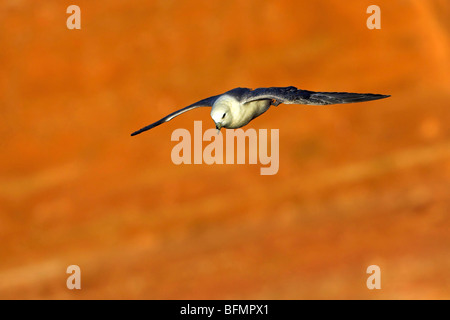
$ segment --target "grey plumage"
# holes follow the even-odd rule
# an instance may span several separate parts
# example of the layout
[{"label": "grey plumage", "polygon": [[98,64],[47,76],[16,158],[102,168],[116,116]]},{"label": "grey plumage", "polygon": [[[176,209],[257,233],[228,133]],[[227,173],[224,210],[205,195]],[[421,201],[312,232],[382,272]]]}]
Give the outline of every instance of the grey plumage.
[{"label": "grey plumage", "polygon": [[161,124],[169,121],[175,117],[176,117],[186,112],[199,107],[209,107],[213,105],[215,101],[220,95],[216,95],[218,96],[213,96],[199,101],[195,103],[174,112],[155,122],[136,131],[131,134],[131,136],[133,136],[139,134],[143,132],[151,129]]},{"label": "grey plumage", "polygon": [[236,88],[222,94],[214,96],[204,99],[172,113],[161,119],[131,134],[133,136],[153,128],[161,124],[171,120],[178,115],[199,107],[212,107],[211,115],[218,129],[222,127],[229,128],[238,128],[243,126],[269,109],[271,105],[277,106],[282,103],[287,104],[320,105],[325,105],[351,103],[375,100],[389,97],[389,95],[374,94],[366,93],[330,92],[317,92],[298,89],[295,87],[292,86],[288,87],[281,87],[259,88],[253,90],[246,88]]},{"label": "grey plumage", "polygon": [[298,89],[295,87],[292,86],[288,87],[282,87],[260,88],[250,91],[244,94],[242,102],[247,103],[254,100],[269,99],[276,100],[276,104],[293,104],[316,105],[322,105],[339,104],[359,102],[381,99],[390,96],[386,95],[365,93],[331,92],[317,92]]}]

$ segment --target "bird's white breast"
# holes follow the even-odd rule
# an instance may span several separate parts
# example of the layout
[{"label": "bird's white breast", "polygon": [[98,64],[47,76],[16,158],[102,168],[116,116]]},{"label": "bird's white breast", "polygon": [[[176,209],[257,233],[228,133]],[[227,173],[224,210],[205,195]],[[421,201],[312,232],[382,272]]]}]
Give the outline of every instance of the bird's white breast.
[{"label": "bird's white breast", "polygon": [[237,99],[229,95],[223,95],[217,99],[212,108],[211,113],[212,118],[215,122],[219,121],[225,107],[232,115],[232,122],[225,127],[229,128],[239,128],[249,123],[253,119],[257,117],[269,109],[272,100],[259,100],[250,102],[245,104],[241,104]]}]

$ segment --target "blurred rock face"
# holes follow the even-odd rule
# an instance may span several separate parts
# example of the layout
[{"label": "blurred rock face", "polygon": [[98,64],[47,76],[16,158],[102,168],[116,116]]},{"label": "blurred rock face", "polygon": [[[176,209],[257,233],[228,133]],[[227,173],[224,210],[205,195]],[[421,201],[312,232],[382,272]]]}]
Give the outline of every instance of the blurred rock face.
[{"label": "blurred rock face", "polygon": [[[449,91],[450,84],[449,1],[376,2],[381,10],[381,30],[367,29],[367,5],[359,1],[342,4],[331,1],[139,1],[131,3],[120,1],[77,1],[82,19],[80,31],[66,29],[67,7],[58,1],[37,2],[10,1],[0,4],[0,70],[1,155],[0,169],[0,298],[237,298],[267,298],[449,298],[448,286],[441,276],[450,269],[448,219],[450,172]],[[284,86],[292,85],[308,90],[366,92],[392,94],[390,99],[364,104],[327,107],[278,106],[251,123],[254,129],[279,129],[280,152],[278,174],[268,177],[259,176],[259,165],[173,165],[170,156],[173,147],[170,135],[177,128],[191,129],[194,120],[202,120],[204,130],[214,127],[207,110],[198,109],[139,137],[129,138],[130,132],[196,100],[237,87]],[[78,264],[82,272],[82,290],[76,294],[65,287],[67,265]],[[368,265],[381,266],[382,290],[370,291],[365,287]]]}]

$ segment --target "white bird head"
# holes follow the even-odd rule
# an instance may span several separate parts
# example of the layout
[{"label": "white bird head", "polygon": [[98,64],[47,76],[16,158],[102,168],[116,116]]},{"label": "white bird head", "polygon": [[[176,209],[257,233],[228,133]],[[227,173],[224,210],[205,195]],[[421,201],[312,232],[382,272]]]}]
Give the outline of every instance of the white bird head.
[{"label": "white bird head", "polygon": [[216,125],[216,129],[219,130],[223,127],[227,128],[227,126],[231,124],[233,120],[232,108],[239,104],[236,99],[230,96],[224,95],[217,100],[212,107],[211,112],[211,116]]}]

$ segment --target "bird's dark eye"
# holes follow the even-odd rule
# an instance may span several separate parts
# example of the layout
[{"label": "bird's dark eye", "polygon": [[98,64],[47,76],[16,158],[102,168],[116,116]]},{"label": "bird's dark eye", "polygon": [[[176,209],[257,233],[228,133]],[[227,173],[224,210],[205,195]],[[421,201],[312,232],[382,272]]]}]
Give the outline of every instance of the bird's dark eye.
[{"label": "bird's dark eye", "polygon": [[222,117],[222,119],[224,119],[226,115],[226,113],[224,113]]}]

